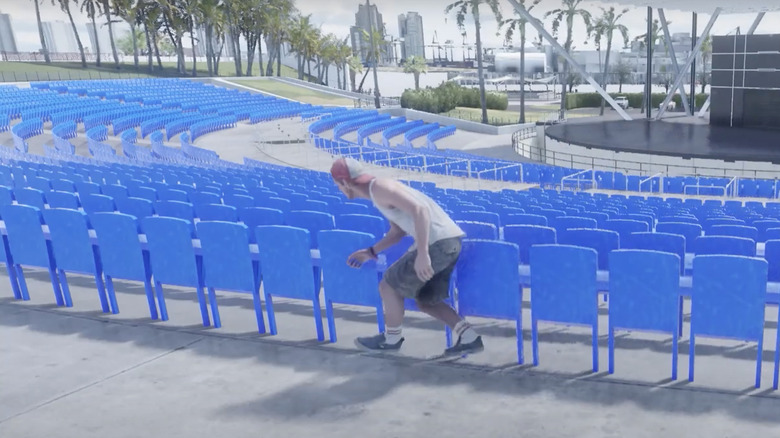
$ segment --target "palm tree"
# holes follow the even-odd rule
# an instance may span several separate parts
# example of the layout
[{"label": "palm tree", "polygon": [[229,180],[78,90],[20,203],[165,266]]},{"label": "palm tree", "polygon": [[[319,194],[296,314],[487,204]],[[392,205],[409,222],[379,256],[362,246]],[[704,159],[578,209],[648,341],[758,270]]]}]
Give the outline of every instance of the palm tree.
[{"label": "palm tree", "polygon": [[[554,36],[557,36],[561,23],[565,21],[567,34],[564,48],[567,53],[571,53],[573,41],[573,27],[575,18],[580,17],[586,25],[587,32],[587,36],[590,37],[591,29],[591,13],[586,9],[578,9],[583,0],[562,0],[563,7],[550,11],[545,14],[545,18],[552,16],[553,20],[552,27]],[[564,112],[566,108],[566,88],[569,77],[569,63],[564,59],[563,72],[563,84],[561,95],[561,112]]]},{"label": "palm tree", "polygon": [[369,46],[366,56],[365,62],[368,64],[368,68],[365,72],[363,78],[358,86],[358,90],[361,91],[366,78],[371,71],[371,67],[376,68],[382,55],[385,53],[385,46],[382,44],[383,38],[380,31],[375,29],[373,33],[373,45],[371,45],[372,37],[369,33],[363,30],[362,34],[362,38],[365,44]]},{"label": "palm tree", "polygon": [[40,15],[39,4],[39,0],[33,0],[35,7],[38,28],[41,45],[44,56],[45,61],[47,64],[51,63],[50,55],[45,41],[41,19]]},{"label": "palm tree", "polygon": [[[615,7],[610,7],[608,11],[602,8],[602,16],[593,24],[593,29],[596,46],[600,49],[601,45],[601,39],[606,36],[607,42],[607,49],[604,62],[602,82],[602,87],[606,90],[609,71],[609,63],[613,39],[613,33],[618,30],[624,39],[624,46],[628,45],[629,38],[627,26],[616,23],[630,10],[624,9],[616,15]],[[605,100],[602,98],[600,109],[600,115],[604,115],[605,104]]]},{"label": "palm tree", "polygon": [[109,5],[108,0],[102,0],[102,8],[104,13],[106,17],[109,33],[110,43],[115,64],[117,69],[120,69],[118,54],[115,43],[113,31],[113,26],[111,18],[111,11]]},{"label": "palm tree", "polygon": [[[525,118],[525,56],[526,34],[526,25],[528,20],[516,13],[519,17],[508,19],[502,22],[500,26],[508,25],[505,35],[505,41],[509,42],[513,39],[514,30],[517,29],[520,35],[520,49],[521,53],[520,68],[520,81],[521,85],[520,104],[520,114],[518,123],[522,124],[526,123]],[[531,4],[527,6],[525,4],[526,0],[518,0],[520,4],[524,6],[529,12],[537,5],[542,1],[540,0],[532,0]]]},{"label": "palm tree", "polygon": [[712,56],[712,43],[710,35],[707,35],[701,46],[702,68],[700,75],[701,89],[701,93],[704,94],[706,90],[705,89],[707,84],[708,74],[707,68]]},{"label": "palm tree", "polygon": [[476,31],[476,46],[481,109],[482,115],[482,123],[487,125],[488,121],[486,103],[485,86],[483,74],[483,60],[481,36],[481,26],[479,12],[479,6],[484,3],[490,8],[499,24],[502,19],[498,3],[498,0],[459,0],[445,7],[445,14],[449,14],[451,11],[456,10],[456,17],[458,28],[462,31],[466,30],[464,26],[466,17],[470,14],[473,17]]},{"label": "palm tree", "polygon": [[356,75],[363,72],[363,65],[359,57],[353,55],[348,57],[346,64],[349,70],[350,81],[351,85],[351,92],[357,92],[356,83]]},{"label": "palm tree", "polygon": [[[650,35],[646,32],[635,37],[634,40],[639,42],[640,46],[640,50],[646,48],[649,43],[650,46],[650,56],[649,63],[654,57],[655,48],[658,44],[663,43],[665,50],[669,50],[663,35],[661,27],[658,19],[654,19],[652,23],[652,29]],[[645,93],[643,93],[641,113],[644,113],[646,106],[646,101],[647,97]],[[649,77],[644,80],[652,85],[652,77]],[[671,24],[671,21],[667,21],[667,26]]]},{"label": "palm tree", "polygon": [[137,15],[138,17],[138,10],[141,6],[141,2],[136,2],[136,0],[111,0],[114,8],[114,15],[121,17],[130,27],[133,47],[134,66],[137,72],[139,67],[138,44],[138,34],[136,29],[138,24]]},{"label": "palm tree", "polygon": [[70,21],[80,54],[82,67],[85,68],[87,67],[86,59],[83,45],[82,43],[76,26],[70,9],[70,4],[72,0],[52,0],[52,5],[59,4],[63,12],[66,12]]},{"label": "palm tree", "polygon": [[420,75],[427,73],[427,65],[424,59],[417,56],[413,56],[406,59],[404,66],[404,73],[411,73],[414,75],[415,87],[416,91],[420,89],[419,83]]},{"label": "palm tree", "polygon": [[[266,12],[268,19],[265,30],[266,42],[269,54],[269,58],[266,70],[266,76],[273,76],[273,63],[276,58],[278,70],[281,70],[281,53],[284,42],[288,39],[291,26],[291,18],[295,9],[292,0],[270,0]],[[280,75],[280,71],[277,71],[277,75]]]},{"label": "palm tree", "polygon": [[[81,12],[86,12],[91,19],[94,35],[94,41],[95,45],[94,49],[96,54],[96,66],[99,67],[101,66],[101,54],[99,40],[97,32],[98,28],[96,22],[96,13],[99,12],[99,5],[98,0],[82,0],[81,8]],[[37,0],[33,0],[36,2],[36,10],[37,8]],[[43,41],[43,37],[41,33],[41,38]]]}]

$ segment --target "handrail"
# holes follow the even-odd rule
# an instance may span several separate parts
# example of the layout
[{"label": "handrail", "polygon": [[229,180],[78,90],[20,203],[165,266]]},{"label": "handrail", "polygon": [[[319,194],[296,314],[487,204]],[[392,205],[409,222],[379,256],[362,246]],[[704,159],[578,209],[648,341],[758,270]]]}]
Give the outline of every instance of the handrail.
[{"label": "handrail", "polygon": [[731,197],[737,197],[738,195],[738,188],[739,188],[738,184],[739,178],[738,176],[734,176],[725,187],[724,197],[728,196],[729,190],[728,192],[729,188],[733,183],[733,188],[736,188],[736,190],[732,189],[730,198]]},{"label": "handrail", "polygon": [[[573,179],[580,176],[588,172],[593,172],[590,179],[592,186],[595,185],[595,174],[594,169],[585,169],[575,173],[562,178],[560,184],[562,190],[567,179]],[[580,183],[583,179],[577,178],[577,190],[581,190]]]},{"label": "handrail", "polygon": [[[642,180],[640,180],[639,186],[639,190],[640,194],[643,190],[642,189],[643,184],[647,182],[647,181],[651,181],[655,178],[664,176],[665,175],[663,172],[659,172]],[[652,185],[651,183],[650,191],[652,192]]]},{"label": "handrail", "polygon": [[481,174],[488,172],[495,172],[507,169],[518,167],[520,170],[520,179],[522,183],[523,167],[522,163],[518,163],[509,165],[491,168],[476,172],[477,176],[477,179],[481,179]]}]

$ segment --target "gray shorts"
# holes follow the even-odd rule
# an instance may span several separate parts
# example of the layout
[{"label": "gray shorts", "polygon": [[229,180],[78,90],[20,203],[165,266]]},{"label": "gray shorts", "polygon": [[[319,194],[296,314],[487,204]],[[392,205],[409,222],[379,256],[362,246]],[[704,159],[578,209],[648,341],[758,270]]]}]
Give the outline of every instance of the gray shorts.
[{"label": "gray shorts", "polygon": [[423,304],[435,304],[446,299],[449,295],[449,288],[450,278],[456,264],[461,251],[461,237],[440,240],[430,245],[429,250],[434,276],[427,282],[422,281],[417,275],[414,266],[417,255],[416,249],[405,254],[389,267],[385,272],[383,278],[389,286],[396,290],[402,297],[414,299]]}]

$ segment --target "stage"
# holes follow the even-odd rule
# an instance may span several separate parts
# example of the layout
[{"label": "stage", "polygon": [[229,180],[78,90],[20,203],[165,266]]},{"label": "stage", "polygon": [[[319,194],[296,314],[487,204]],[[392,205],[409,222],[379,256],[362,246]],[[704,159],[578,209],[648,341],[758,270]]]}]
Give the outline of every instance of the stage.
[{"label": "stage", "polygon": [[546,128],[546,136],[563,143],[608,151],[702,159],[721,160],[726,162],[745,161],[780,164],[780,130],[768,130],[711,126],[704,121],[693,117],[677,117],[667,120],[658,121],[650,120],[587,122],[568,122]]}]

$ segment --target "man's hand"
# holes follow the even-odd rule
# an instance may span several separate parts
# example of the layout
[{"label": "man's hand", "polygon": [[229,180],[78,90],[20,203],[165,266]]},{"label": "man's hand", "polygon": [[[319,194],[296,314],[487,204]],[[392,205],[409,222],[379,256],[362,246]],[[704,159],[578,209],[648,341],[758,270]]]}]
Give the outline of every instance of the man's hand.
[{"label": "man's hand", "polygon": [[353,268],[360,268],[366,261],[374,258],[369,249],[363,249],[356,251],[349,256],[347,260],[347,265]]},{"label": "man's hand", "polygon": [[434,273],[432,266],[430,257],[428,253],[418,252],[414,265],[415,272],[420,280],[427,282],[433,277]]}]

